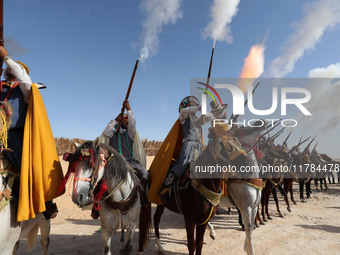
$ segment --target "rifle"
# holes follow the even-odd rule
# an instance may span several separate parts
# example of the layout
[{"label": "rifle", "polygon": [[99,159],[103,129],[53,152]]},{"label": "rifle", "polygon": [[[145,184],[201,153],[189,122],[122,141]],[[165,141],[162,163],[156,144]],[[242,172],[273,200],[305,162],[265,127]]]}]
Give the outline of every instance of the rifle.
[{"label": "rifle", "polygon": [[[0,45],[3,46],[4,46],[4,42],[3,33],[4,29],[3,22],[3,0],[0,0]],[[2,68],[3,64],[3,60],[1,58],[0,63],[0,78],[2,75],[3,70]]]},{"label": "rifle", "polygon": [[302,138],[301,136],[299,143],[298,144],[298,145],[292,147],[292,148],[289,152],[289,154],[292,150],[293,152],[293,149],[298,147],[305,142],[311,138],[311,136],[301,142]]},{"label": "rifle", "polygon": [[[211,54],[210,62],[209,67],[207,78],[206,84],[207,84],[209,85],[211,73],[213,59],[214,51],[216,41],[215,39],[213,46]],[[205,88],[208,89],[208,87]]]},{"label": "rifle", "polygon": [[284,141],[282,145],[285,145],[286,144],[288,139],[290,136],[292,132],[292,130]]},{"label": "rifle", "polygon": [[262,136],[265,136],[267,134],[279,125],[281,120],[283,119],[281,117],[281,119],[273,123],[273,127],[264,133]]},{"label": "rifle", "polygon": [[[126,94],[125,99],[124,101],[128,100],[130,93],[133,83],[137,69],[139,61],[139,60],[138,58],[135,64],[134,68],[130,81],[128,89]],[[119,121],[118,126],[116,130],[116,133],[118,133],[120,129],[121,123],[121,121]],[[124,105],[121,110],[121,113],[119,114],[123,115],[125,109]]]},{"label": "rifle", "polygon": [[316,135],[306,147],[305,150],[307,150],[315,139],[317,135]]}]

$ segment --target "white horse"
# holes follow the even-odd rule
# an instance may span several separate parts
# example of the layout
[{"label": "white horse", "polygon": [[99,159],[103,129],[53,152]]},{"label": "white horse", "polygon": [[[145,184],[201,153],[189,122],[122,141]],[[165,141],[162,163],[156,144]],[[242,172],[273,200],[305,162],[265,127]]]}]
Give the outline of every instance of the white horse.
[{"label": "white horse", "polygon": [[[21,239],[27,239],[28,247],[30,251],[34,248],[35,241],[38,233],[39,227],[41,231],[41,244],[43,248],[45,255],[48,255],[48,251],[50,227],[50,220],[46,220],[42,213],[37,214],[35,218],[22,222],[17,222],[17,207],[14,202],[8,201],[0,211],[0,250],[1,255],[15,255],[19,247],[19,243]],[[5,175],[1,175],[0,189],[0,193],[7,189],[5,182],[6,178]],[[4,196],[2,200],[4,204],[6,200]]]},{"label": "white horse", "polygon": [[[245,252],[249,255],[255,255],[255,253],[252,244],[251,238],[259,203],[261,199],[261,190],[250,185],[245,179],[254,179],[259,178],[259,172],[254,172],[244,176],[240,179],[229,179],[227,183],[228,196],[221,197],[220,206],[225,207],[237,207],[241,214],[244,225],[246,236],[244,247]],[[254,152],[252,148],[256,142],[260,134],[265,129],[265,125],[264,127],[254,128],[250,127],[242,128],[242,132],[243,136],[239,136],[239,140],[242,145],[242,149],[246,151],[248,159],[249,167],[258,167],[257,161]],[[214,229],[212,224],[209,221],[208,226],[211,238],[215,239],[216,238]]]},{"label": "white horse", "polygon": [[[112,232],[116,232],[117,228],[122,230],[122,232],[120,252],[124,254],[130,254],[132,247],[132,240],[140,210],[140,197],[138,189],[139,181],[133,172],[133,169],[129,167],[123,157],[115,150],[111,147],[103,144],[95,145],[93,141],[88,141],[77,148],[76,152],[71,156],[68,172],[75,172],[74,186],[72,197],[73,202],[81,207],[91,204],[94,200],[93,192],[100,180],[107,185],[107,191],[103,194],[102,199],[98,202],[101,225],[101,232],[104,243],[104,249],[103,254],[107,255],[111,254],[110,248]],[[128,240],[124,245],[124,229],[127,229]],[[103,183],[101,187],[106,186]]]}]

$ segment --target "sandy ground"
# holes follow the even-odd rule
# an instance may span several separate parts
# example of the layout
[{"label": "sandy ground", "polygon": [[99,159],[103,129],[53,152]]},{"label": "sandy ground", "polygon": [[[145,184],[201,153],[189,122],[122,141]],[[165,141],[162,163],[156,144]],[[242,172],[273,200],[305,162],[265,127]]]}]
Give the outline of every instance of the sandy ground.
[{"label": "sandy ground", "polygon": [[[282,218],[278,217],[273,200],[270,201],[270,209],[273,219],[253,232],[253,245],[257,255],[298,254],[330,254],[340,254],[340,186],[336,184],[331,184],[328,191],[317,192],[313,184],[312,198],[306,203],[300,202],[296,205],[292,205],[292,213],[288,212],[281,196],[280,198],[281,211],[286,216]],[[52,220],[51,227],[49,252],[54,255],[65,254],[101,254],[103,250],[103,242],[99,231],[100,221],[91,219],[90,210],[83,210],[74,205],[69,195],[65,194],[56,200],[60,211],[56,219]],[[245,233],[240,230],[237,213],[233,208],[232,215],[221,214],[215,216],[211,221],[215,227],[217,240],[212,240],[206,231],[203,249],[203,254],[215,255],[226,254],[245,254],[243,248]],[[166,210],[161,221],[161,236],[162,244],[168,255],[188,254],[186,244],[186,235],[183,217]],[[112,254],[119,254],[119,232],[112,239]],[[154,237],[152,237],[144,254],[157,254]],[[133,254],[137,254],[138,238],[138,227],[133,240]],[[39,237],[36,246],[31,254],[43,254]],[[28,254],[26,250],[26,244],[22,242],[18,254]],[[62,160],[63,170],[67,171],[67,163]],[[294,185],[296,198],[298,197],[297,185]]]}]

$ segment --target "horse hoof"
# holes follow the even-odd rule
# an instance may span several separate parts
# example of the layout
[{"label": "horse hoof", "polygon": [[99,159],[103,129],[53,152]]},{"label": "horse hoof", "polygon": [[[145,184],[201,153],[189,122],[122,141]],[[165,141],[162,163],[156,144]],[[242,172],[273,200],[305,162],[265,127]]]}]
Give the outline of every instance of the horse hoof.
[{"label": "horse hoof", "polygon": [[216,240],[216,238],[215,234],[210,233],[210,235],[208,235],[212,238],[210,239]]},{"label": "horse hoof", "polygon": [[267,219],[272,220],[272,217],[270,216],[268,216]]},{"label": "horse hoof", "polygon": [[266,224],[262,221],[261,220],[260,225],[264,225]]},{"label": "horse hoof", "polygon": [[296,205],[298,204],[294,201],[293,204]]},{"label": "horse hoof", "polygon": [[262,220],[265,222],[267,222],[267,219],[265,218]]},{"label": "horse hoof", "polygon": [[287,211],[290,212],[291,212],[291,211],[290,207],[287,207]]},{"label": "horse hoof", "polygon": [[280,213],[279,216],[279,217],[283,218],[284,216],[284,215]]},{"label": "horse hoof", "polygon": [[158,250],[158,255],[166,255],[165,251],[163,250]]}]

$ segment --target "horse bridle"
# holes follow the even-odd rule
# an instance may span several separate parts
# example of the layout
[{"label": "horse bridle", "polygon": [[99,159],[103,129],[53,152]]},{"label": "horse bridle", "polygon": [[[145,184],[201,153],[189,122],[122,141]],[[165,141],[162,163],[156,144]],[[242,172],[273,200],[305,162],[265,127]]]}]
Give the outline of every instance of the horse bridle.
[{"label": "horse bridle", "polygon": [[[73,169],[74,173],[75,171],[74,183],[74,187],[77,180],[78,181],[83,181],[88,182],[90,183],[90,187],[89,191],[92,198],[93,198],[93,192],[98,183],[102,178],[104,173],[104,169],[108,161],[112,158],[112,153],[108,160],[105,159],[104,153],[98,153],[100,154],[101,162],[98,167],[98,170],[92,170],[92,172],[90,176],[91,177],[79,177],[78,178],[76,169]],[[79,156],[79,160],[75,161],[73,164],[77,163],[81,161],[89,161],[89,167],[93,169],[95,166],[95,159],[94,157],[95,153],[94,149],[88,148],[85,148],[81,149],[81,155]],[[75,166],[71,167],[75,168]],[[87,158],[90,157],[90,159]],[[74,190],[76,190],[75,187]]]}]

